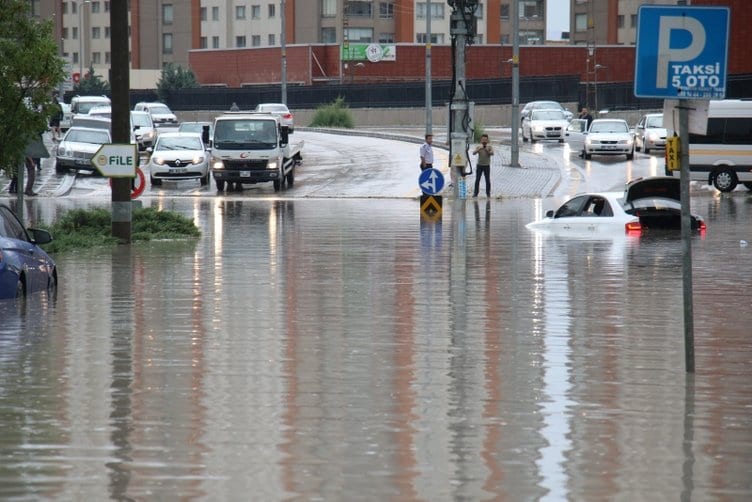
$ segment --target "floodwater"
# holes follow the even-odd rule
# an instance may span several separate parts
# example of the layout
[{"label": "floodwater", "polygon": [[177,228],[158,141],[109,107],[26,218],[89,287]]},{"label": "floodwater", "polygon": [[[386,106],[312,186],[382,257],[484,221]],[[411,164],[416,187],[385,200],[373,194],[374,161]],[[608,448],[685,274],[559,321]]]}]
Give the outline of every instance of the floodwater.
[{"label": "floodwater", "polygon": [[[685,373],[680,240],[672,238],[577,240],[536,235],[523,227],[553,205],[540,200],[446,201],[440,222],[420,222],[418,200],[288,200],[221,197],[146,201],[193,217],[204,234],[195,242],[158,242],[56,256],[61,284],[56,298],[36,297],[23,306],[0,302],[0,498],[7,500],[538,500],[749,500],[752,496],[752,244],[752,196],[742,193],[693,199],[693,211],[706,216],[708,234],[693,239],[696,374]],[[39,201],[27,209],[32,218],[48,218],[62,207],[54,201]]]}]

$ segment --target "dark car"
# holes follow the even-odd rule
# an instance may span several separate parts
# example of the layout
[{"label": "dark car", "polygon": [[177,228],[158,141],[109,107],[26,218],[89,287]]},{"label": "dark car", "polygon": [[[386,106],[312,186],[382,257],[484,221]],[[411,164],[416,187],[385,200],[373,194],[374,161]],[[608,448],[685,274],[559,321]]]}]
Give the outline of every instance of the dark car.
[{"label": "dark car", "polygon": [[52,237],[48,231],[40,229],[26,229],[18,217],[8,206],[0,204],[0,299],[19,298],[41,291],[54,292],[57,286],[57,274],[56,265],[52,258],[38,245],[52,242]]}]

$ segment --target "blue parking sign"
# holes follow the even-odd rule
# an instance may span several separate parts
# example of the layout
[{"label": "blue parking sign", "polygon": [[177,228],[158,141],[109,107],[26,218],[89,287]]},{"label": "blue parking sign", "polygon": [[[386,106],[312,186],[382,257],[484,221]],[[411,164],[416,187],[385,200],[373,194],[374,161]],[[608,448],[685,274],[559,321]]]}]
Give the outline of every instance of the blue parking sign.
[{"label": "blue parking sign", "polygon": [[636,45],[634,94],[638,97],[673,99],[721,99],[725,98],[729,26],[729,7],[668,6],[644,5],[639,8]]}]

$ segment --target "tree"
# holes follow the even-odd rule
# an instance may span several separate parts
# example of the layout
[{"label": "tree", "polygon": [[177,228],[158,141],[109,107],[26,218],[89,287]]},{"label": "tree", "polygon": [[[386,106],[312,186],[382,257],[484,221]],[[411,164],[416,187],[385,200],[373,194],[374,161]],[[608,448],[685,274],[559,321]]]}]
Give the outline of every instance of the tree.
[{"label": "tree", "polygon": [[164,102],[168,101],[170,93],[175,90],[187,88],[198,88],[199,86],[194,73],[189,69],[184,69],[182,66],[171,63],[167,63],[161,73],[159,81],[157,83],[157,95],[160,100]]},{"label": "tree", "polygon": [[74,86],[74,92],[83,95],[101,95],[109,93],[110,90],[109,83],[99,76],[95,74],[93,66],[90,66],[84,78],[80,79],[79,83]]},{"label": "tree", "polygon": [[4,0],[0,14],[0,118],[0,167],[12,176],[23,160],[27,145],[41,132],[46,130],[50,117],[54,110],[51,101],[52,92],[64,78],[64,62],[58,55],[59,51],[54,39],[52,22],[31,17],[29,11],[30,2],[24,0]]}]

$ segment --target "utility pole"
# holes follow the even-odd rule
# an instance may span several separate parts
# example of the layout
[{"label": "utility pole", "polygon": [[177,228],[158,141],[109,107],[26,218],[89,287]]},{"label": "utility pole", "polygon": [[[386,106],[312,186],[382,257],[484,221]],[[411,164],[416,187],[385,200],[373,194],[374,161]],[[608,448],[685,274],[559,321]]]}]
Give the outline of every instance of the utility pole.
[{"label": "utility pole", "polygon": [[471,127],[472,121],[470,106],[466,92],[466,68],[465,55],[467,46],[471,43],[475,32],[476,19],[474,14],[479,0],[446,0],[453,11],[450,18],[450,34],[452,38],[453,78],[450,99],[449,122],[449,144],[450,174],[454,188],[454,194],[456,198],[464,198],[467,194],[460,191],[460,181],[464,186],[464,180],[469,162],[469,145],[473,132]]},{"label": "utility pole", "polygon": [[[112,93],[112,140],[114,144],[130,144],[129,63],[128,32],[128,2],[111,2],[110,14],[112,63],[110,73],[110,78]],[[132,210],[131,193],[132,179],[115,177],[112,179],[112,235],[117,238],[123,243],[130,243],[132,230]]]},{"label": "utility pole", "polygon": [[512,103],[511,118],[512,122],[511,149],[511,156],[510,167],[519,167],[519,126],[520,124],[519,95],[519,0],[512,0],[511,10],[512,22],[512,45],[513,49],[512,62]]},{"label": "utility pole", "polygon": [[280,0],[281,6],[280,8],[281,12],[281,35],[280,39],[281,47],[281,102],[286,105],[287,103],[287,70],[286,47],[286,4],[285,0]]},{"label": "utility pole", "polygon": [[426,124],[425,135],[432,134],[432,98],[431,67],[431,20],[432,16],[431,9],[431,3],[427,2],[426,23],[426,51],[425,55],[426,75],[425,93],[426,119]]}]

